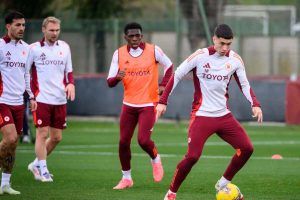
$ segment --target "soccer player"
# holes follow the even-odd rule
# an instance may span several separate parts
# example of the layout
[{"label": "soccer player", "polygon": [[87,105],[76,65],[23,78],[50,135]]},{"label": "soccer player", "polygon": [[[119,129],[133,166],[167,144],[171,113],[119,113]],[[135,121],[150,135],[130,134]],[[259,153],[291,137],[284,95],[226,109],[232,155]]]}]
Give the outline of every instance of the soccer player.
[{"label": "soccer player", "polygon": [[[115,87],[121,80],[124,87],[124,96],[122,109],[120,119],[120,129],[119,152],[119,156],[121,164],[123,177],[120,181],[113,189],[125,189],[133,186],[133,181],[131,175],[131,163],[130,165],[131,156],[130,143],[136,126],[138,123],[138,142],[142,149],[150,156],[153,170],[153,177],[155,182],[160,182],[163,177],[163,166],[157,149],[154,143],[151,139],[153,128],[155,121],[155,106],[159,99],[159,95],[163,90],[172,73],[173,65],[170,60],[158,46],[141,41],[143,37],[142,28],[140,24],[134,22],[126,25],[124,29],[124,37],[128,44],[117,49],[114,53],[107,80],[109,87]],[[159,72],[158,63],[162,65],[164,69],[164,76],[160,84],[158,84]]]},{"label": "soccer player", "polygon": [[232,146],[236,151],[225,172],[215,186],[217,191],[225,187],[232,180],[235,175],[244,165],[250,157],[253,151],[253,146],[248,136],[243,128],[230,112],[227,102],[228,98],[228,88],[230,80],[234,75],[236,81],[244,95],[250,103],[252,107],[253,117],[257,118],[257,122],[261,123],[263,119],[262,111],[254,93],[250,86],[246,76],[244,64],[240,56],[230,49],[233,39],[233,33],[230,27],[224,23],[216,27],[214,32],[213,41],[214,45],[207,48],[199,49],[185,60],[177,69],[167,85],[163,93],[157,106],[157,110],[156,119],[165,113],[169,95],[174,89],[178,83],[188,72],[192,71],[195,90],[190,123],[188,133],[188,150],[183,160],[177,166],[169,190],[165,196],[164,200],[175,200],[177,191],[195,163],[197,162],[201,155],[205,142],[211,135],[215,133],[221,138]]},{"label": "soccer player", "polygon": [[8,33],[0,40],[0,128],[2,135],[2,139],[0,145],[0,167],[2,170],[2,174],[0,191],[0,195],[6,194],[16,195],[21,193],[13,189],[10,184],[10,180],[15,160],[16,149],[18,141],[18,139],[22,133],[23,123],[24,104],[23,99],[23,94],[25,90],[29,93],[31,110],[34,111],[37,105],[33,95],[30,89],[30,78],[29,69],[25,67],[25,65],[27,58],[29,49],[29,45],[22,40],[25,28],[25,22],[24,15],[21,13],[16,11],[12,11],[5,16],[5,25]]},{"label": "soccer player", "polygon": [[65,42],[58,39],[60,32],[60,20],[54,17],[46,17],[42,24],[42,31],[44,35],[43,40],[31,44],[28,59],[26,63],[26,66],[31,68],[32,74],[32,88],[39,108],[33,113],[34,117],[34,122],[37,127],[35,149],[36,156],[35,160],[28,165],[28,169],[33,173],[35,179],[44,182],[52,182],[53,180],[51,175],[47,167],[46,160],[47,156],[53,151],[62,138],[62,132],[65,127],[66,129],[66,107],[67,99],[74,100],[75,98],[75,89],[72,71],[71,53],[69,45]]}]

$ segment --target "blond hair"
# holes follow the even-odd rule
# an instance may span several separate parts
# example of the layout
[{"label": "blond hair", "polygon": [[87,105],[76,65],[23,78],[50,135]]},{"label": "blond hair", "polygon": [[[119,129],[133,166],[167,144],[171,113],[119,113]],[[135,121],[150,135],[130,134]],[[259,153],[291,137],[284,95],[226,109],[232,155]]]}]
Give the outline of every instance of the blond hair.
[{"label": "blond hair", "polygon": [[55,23],[60,24],[61,22],[58,18],[51,16],[48,17],[43,20],[42,27],[46,27],[50,22],[53,23]]}]

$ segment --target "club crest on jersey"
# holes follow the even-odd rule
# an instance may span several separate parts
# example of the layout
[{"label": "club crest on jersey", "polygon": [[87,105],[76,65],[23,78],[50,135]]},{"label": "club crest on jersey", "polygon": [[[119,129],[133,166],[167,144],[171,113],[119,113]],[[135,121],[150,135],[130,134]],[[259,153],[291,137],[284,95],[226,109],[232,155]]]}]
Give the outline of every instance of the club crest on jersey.
[{"label": "club crest on jersey", "polygon": [[231,66],[228,62],[225,66],[226,71],[227,70],[230,70],[231,68]]},{"label": "club crest on jersey", "polygon": [[203,67],[206,73],[209,72],[210,67],[211,68],[209,63],[206,63]]}]

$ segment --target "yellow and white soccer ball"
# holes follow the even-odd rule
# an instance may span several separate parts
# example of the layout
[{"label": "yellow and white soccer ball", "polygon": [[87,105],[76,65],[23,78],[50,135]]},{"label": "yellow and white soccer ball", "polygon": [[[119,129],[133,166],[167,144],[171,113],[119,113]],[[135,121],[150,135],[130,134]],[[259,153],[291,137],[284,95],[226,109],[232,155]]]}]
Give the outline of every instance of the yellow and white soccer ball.
[{"label": "yellow and white soccer ball", "polygon": [[243,200],[243,196],[240,191],[238,187],[235,185],[231,183],[229,183],[228,185],[221,190],[217,192],[216,196],[216,200]]}]

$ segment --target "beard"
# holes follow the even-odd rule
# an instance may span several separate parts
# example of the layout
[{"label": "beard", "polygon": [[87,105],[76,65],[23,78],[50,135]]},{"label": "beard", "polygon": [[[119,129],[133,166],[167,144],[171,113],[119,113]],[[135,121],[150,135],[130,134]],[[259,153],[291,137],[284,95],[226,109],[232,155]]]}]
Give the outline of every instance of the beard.
[{"label": "beard", "polygon": [[23,39],[24,33],[22,32],[23,33],[19,33],[13,34],[13,37],[17,40]]}]

